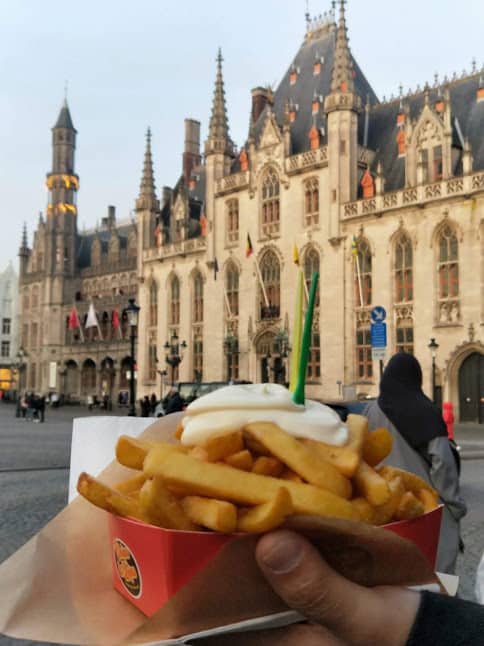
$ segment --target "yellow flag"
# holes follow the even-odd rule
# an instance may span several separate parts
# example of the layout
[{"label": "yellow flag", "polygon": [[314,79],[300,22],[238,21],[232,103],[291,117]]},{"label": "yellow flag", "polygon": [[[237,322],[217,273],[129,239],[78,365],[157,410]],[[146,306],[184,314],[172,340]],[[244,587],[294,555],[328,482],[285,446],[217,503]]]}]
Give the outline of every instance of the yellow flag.
[{"label": "yellow flag", "polygon": [[303,272],[301,269],[298,273],[298,277],[296,297],[295,315],[294,319],[292,341],[291,367],[290,382],[289,390],[293,393],[297,385],[302,337],[303,305]]},{"label": "yellow flag", "polygon": [[299,258],[299,253],[298,248],[296,242],[294,242],[293,249],[293,261],[295,264],[299,266],[300,259]]}]

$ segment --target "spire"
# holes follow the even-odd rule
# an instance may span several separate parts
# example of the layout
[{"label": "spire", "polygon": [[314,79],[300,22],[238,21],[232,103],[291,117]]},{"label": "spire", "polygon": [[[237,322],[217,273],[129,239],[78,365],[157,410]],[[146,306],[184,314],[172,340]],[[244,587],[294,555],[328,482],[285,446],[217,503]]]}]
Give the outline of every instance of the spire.
[{"label": "spire", "polygon": [[23,227],[22,238],[21,249],[28,249],[27,229],[25,221]]},{"label": "spire", "polygon": [[212,112],[210,120],[208,139],[206,143],[206,153],[215,152],[220,152],[229,154],[233,154],[233,145],[230,139],[229,134],[228,121],[225,100],[225,94],[222,70],[222,61],[223,61],[221,49],[219,47],[217,59],[217,72],[213,99]]},{"label": "spire", "polygon": [[139,195],[136,205],[139,210],[156,208],[157,202],[154,178],[152,157],[151,148],[151,129],[148,127],[146,135],[146,144],[142,176]]},{"label": "spire", "polygon": [[63,103],[62,107],[60,112],[56,123],[53,129],[62,128],[72,130],[76,132],[73,123],[70,113],[67,101],[67,97],[65,97]]},{"label": "spire", "polygon": [[340,0],[340,13],[336,39],[331,89],[332,92],[340,92],[345,93],[354,91],[353,72],[352,61],[349,46],[345,16],[345,6],[346,0]]}]

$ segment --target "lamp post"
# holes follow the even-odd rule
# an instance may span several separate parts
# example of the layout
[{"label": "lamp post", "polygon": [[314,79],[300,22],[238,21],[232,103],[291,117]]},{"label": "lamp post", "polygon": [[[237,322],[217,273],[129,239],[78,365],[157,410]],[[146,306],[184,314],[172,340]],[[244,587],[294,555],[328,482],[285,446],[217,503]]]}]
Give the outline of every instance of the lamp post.
[{"label": "lamp post", "polygon": [[135,298],[130,298],[128,301],[128,305],[124,311],[126,314],[130,331],[130,406],[128,416],[136,416],[135,399],[135,341],[140,307],[135,302]]},{"label": "lamp post", "polygon": [[179,342],[179,338],[175,330],[171,336],[170,341],[165,341],[164,348],[166,352],[166,362],[171,368],[171,385],[174,386],[176,369],[182,361],[183,357],[182,353],[187,347],[186,341]]},{"label": "lamp post", "polygon": [[233,358],[238,352],[238,341],[237,337],[232,334],[228,334],[224,340],[224,349],[227,359],[227,381],[232,382],[237,375],[233,374],[234,373],[233,366]]},{"label": "lamp post", "polygon": [[431,338],[428,347],[430,349],[432,358],[432,401],[436,404],[436,352],[439,346],[435,339],[436,338]]},{"label": "lamp post", "polygon": [[16,417],[20,417],[20,394],[22,390],[22,377],[23,371],[25,367],[25,362],[27,354],[21,345],[16,354],[16,359],[14,364],[17,374],[17,389],[16,398],[17,402],[16,409]]}]

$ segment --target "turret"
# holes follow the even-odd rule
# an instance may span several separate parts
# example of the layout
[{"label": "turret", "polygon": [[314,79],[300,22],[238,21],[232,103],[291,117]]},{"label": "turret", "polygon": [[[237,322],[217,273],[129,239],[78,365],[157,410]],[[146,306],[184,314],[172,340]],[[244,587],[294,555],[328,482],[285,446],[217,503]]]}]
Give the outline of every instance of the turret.
[{"label": "turret", "polygon": [[146,135],[146,142],[142,175],[140,186],[139,195],[137,199],[135,208],[137,213],[138,229],[138,265],[141,272],[142,260],[142,250],[155,245],[155,235],[156,217],[160,210],[160,203],[156,196],[151,147],[151,131],[148,127]]},{"label": "turret", "polygon": [[27,266],[31,251],[28,246],[27,231],[26,223],[24,222],[22,234],[22,238],[21,243],[19,250],[19,264],[20,280],[26,274]]},{"label": "turret", "polygon": [[357,166],[357,145],[358,115],[362,109],[361,100],[355,90],[354,75],[354,69],[348,42],[344,5],[346,0],[340,0],[340,15],[337,29],[331,85],[331,93],[326,97],[324,107],[327,118],[329,170],[329,198],[330,206],[329,235],[330,239],[339,237],[339,205],[356,199],[358,187]]}]

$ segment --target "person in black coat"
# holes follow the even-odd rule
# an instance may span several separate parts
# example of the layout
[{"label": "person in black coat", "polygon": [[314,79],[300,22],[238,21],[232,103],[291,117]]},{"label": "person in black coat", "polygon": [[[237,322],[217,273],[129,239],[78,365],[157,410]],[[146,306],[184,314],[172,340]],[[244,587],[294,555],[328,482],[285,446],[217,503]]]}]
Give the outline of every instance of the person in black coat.
[{"label": "person in black coat", "polygon": [[185,404],[182,398],[179,393],[177,388],[173,387],[170,391],[166,399],[165,415],[167,415],[171,413],[183,411]]}]

